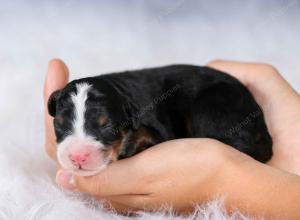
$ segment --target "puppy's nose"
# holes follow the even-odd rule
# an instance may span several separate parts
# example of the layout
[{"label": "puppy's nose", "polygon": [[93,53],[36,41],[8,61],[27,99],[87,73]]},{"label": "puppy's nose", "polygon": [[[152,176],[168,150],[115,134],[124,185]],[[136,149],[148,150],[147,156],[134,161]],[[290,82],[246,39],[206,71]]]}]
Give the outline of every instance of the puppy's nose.
[{"label": "puppy's nose", "polygon": [[78,166],[80,165],[81,166],[87,163],[88,161],[88,157],[89,159],[90,152],[86,150],[77,150],[79,151],[71,152],[70,152],[68,156],[71,161],[73,165]]},{"label": "puppy's nose", "polygon": [[69,165],[73,165],[75,169],[90,169],[88,170],[94,169],[101,165],[103,163],[104,157],[103,152],[98,148],[93,145],[80,142],[76,142],[78,143],[74,143],[68,147],[67,151],[65,151],[64,157],[61,158],[69,160],[67,161]]},{"label": "puppy's nose", "polygon": [[70,161],[74,166],[79,167],[90,164],[91,161],[92,163],[94,156],[95,158],[96,150],[94,147],[88,145],[74,145],[69,149],[68,156]]}]

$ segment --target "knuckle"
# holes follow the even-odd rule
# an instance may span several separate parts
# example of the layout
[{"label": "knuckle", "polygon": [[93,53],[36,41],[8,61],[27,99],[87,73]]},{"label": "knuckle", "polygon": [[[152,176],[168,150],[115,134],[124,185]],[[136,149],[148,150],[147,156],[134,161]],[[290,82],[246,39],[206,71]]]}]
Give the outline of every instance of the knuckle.
[{"label": "knuckle", "polygon": [[91,195],[101,195],[101,190],[102,190],[100,186],[99,181],[93,179],[88,177],[77,177],[75,181],[76,189],[77,187],[78,191],[87,193]]},{"label": "knuckle", "polygon": [[103,192],[103,188],[102,183],[101,185],[99,181],[92,181],[90,188],[91,193],[96,195],[100,196],[104,194]]},{"label": "knuckle", "polygon": [[262,63],[258,65],[261,65],[259,66],[262,72],[267,75],[271,77],[277,76],[280,75],[278,70],[273,65],[266,63]]},{"label": "knuckle", "polygon": [[202,140],[201,147],[199,147],[199,144],[195,149],[195,153],[193,153],[199,155],[203,155],[204,151],[206,156],[204,156],[200,157],[200,163],[202,164],[206,162],[206,163],[210,163],[212,159],[213,161],[220,160],[225,156],[227,147],[225,147],[225,145],[217,140],[207,138],[207,139]]}]

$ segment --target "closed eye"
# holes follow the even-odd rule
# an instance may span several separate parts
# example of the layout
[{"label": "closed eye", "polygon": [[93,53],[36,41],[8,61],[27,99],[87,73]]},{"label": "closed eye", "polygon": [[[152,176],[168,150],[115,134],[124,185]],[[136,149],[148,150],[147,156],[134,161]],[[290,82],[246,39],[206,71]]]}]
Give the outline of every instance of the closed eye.
[{"label": "closed eye", "polygon": [[98,121],[99,125],[103,126],[107,125],[108,121],[108,117],[106,116],[100,116],[98,119]]},{"label": "closed eye", "polygon": [[55,119],[59,124],[63,124],[64,122],[64,118],[65,120],[64,116],[60,115],[57,115],[55,118]]}]

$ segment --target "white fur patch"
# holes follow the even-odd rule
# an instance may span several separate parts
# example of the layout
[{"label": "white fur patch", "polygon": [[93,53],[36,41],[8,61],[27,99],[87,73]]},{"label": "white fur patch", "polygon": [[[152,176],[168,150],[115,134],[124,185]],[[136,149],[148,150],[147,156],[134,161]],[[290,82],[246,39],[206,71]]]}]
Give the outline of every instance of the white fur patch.
[{"label": "white fur patch", "polygon": [[91,85],[84,83],[80,84],[77,84],[76,86],[77,90],[77,94],[72,94],[71,97],[72,100],[74,105],[74,109],[75,117],[73,123],[74,135],[79,138],[84,138],[86,135],[84,131],[85,117],[84,117],[86,109],[86,107],[85,103],[87,99],[87,95],[89,90],[91,87]]},{"label": "white fur patch", "polygon": [[[57,157],[59,162],[63,168],[67,169],[72,171],[73,166],[68,157],[68,153],[71,146],[75,143],[81,142],[88,145],[92,146],[96,149],[100,149],[104,148],[104,144],[96,140],[91,136],[86,133],[84,127],[85,123],[86,101],[88,97],[88,93],[91,87],[92,86],[86,83],[76,84],[77,93],[71,94],[71,99],[74,105],[74,119],[72,124],[72,128],[73,132],[68,136],[60,143],[58,144],[57,149]],[[99,167],[95,167],[94,166],[95,170],[89,172],[82,171],[79,175],[85,175],[83,174],[90,175],[88,174],[99,172],[99,170],[104,169],[107,164],[99,164]]]}]

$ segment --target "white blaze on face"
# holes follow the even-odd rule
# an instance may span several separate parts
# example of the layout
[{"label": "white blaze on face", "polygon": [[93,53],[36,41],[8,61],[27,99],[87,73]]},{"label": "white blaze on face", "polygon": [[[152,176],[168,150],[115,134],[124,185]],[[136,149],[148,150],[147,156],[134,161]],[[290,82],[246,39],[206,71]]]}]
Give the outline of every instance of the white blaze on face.
[{"label": "white blaze on face", "polygon": [[[92,175],[98,172],[102,169],[106,167],[105,161],[101,160],[101,151],[98,150],[105,148],[101,142],[95,140],[93,137],[86,134],[85,129],[85,122],[86,102],[91,85],[86,83],[76,84],[77,93],[71,94],[71,99],[73,103],[74,107],[74,119],[72,125],[72,131],[57,147],[57,157],[59,162],[64,169],[70,170],[77,174],[82,175]],[[82,170],[76,170],[69,157],[70,153],[80,150],[84,150],[89,148],[90,150],[89,162],[84,165]]]},{"label": "white blaze on face", "polygon": [[75,117],[73,123],[74,135],[79,138],[85,138],[86,136],[84,129],[85,119],[86,104],[87,96],[88,92],[91,87],[92,86],[85,83],[83,84],[77,84],[76,86],[77,90],[77,94],[71,94],[71,98],[74,105],[74,111]]}]

